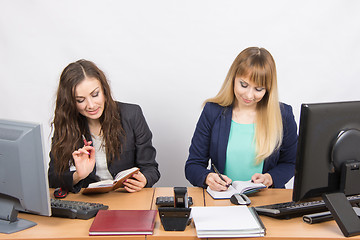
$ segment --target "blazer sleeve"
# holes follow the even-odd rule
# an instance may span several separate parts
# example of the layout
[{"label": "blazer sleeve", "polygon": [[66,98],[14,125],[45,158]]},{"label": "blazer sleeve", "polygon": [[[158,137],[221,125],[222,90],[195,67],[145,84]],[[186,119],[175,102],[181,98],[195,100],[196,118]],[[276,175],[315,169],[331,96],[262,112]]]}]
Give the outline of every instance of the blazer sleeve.
[{"label": "blazer sleeve", "polygon": [[283,137],[282,144],[278,152],[273,155],[278,155],[278,159],[277,161],[274,159],[269,161],[269,165],[274,164],[274,166],[270,166],[266,167],[270,170],[266,171],[272,176],[273,180],[273,187],[278,188],[284,188],[286,183],[294,176],[295,171],[295,167],[297,144],[298,137],[297,134],[297,125],[295,121],[291,105],[282,104],[283,120]]},{"label": "blazer sleeve", "polygon": [[80,191],[82,187],[82,181],[75,185],[73,185],[73,175],[75,171],[66,170],[60,175],[55,171],[55,167],[54,158],[51,152],[50,153],[50,159],[48,173],[49,187],[52,188],[56,188],[61,187],[64,189],[68,190],[68,191],[76,193]]},{"label": "blazer sleeve", "polygon": [[185,165],[185,174],[186,178],[192,185],[201,187],[205,187],[205,180],[207,176],[211,171],[207,167],[209,162],[210,156],[211,132],[212,131],[214,115],[212,113],[211,107],[214,106],[210,103],[207,103],[204,108],[197,123],[193,136],[189,150],[189,155]]},{"label": "blazer sleeve", "polygon": [[135,165],[139,167],[141,171],[146,178],[147,179],[147,183],[145,187],[151,187],[158,181],[160,177],[160,173],[158,169],[158,164],[155,159],[156,155],[156,150],[152,144],[152,133],[146,121],[141,109],[139,105],[134,105],[136,106],[134,123],[133,128],[134,133],[135,137]]}]

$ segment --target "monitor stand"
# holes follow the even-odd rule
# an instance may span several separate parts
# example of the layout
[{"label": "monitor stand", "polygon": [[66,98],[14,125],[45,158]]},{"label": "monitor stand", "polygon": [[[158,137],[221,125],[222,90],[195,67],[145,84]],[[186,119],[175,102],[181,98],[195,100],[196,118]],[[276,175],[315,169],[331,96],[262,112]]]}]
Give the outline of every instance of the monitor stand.
[{"label": "monitor stand", "polygon": [[8,234],[20,231],[34,226],[37,225],[36,223],[28,220],[22,219],[17,218],[18,212],[15,208],[13,204],[7,201],[1,201],[0,199],[0,233],[4,233]]},{"label": "monitor stand", "polygon": [[340,193],[332,193],[323,195],[323,199],[327,207],[330,211],[337,224],[341,230],[344,236],[347,237],[355,236],[360,234],[360,220],[358,216],[355,212],[350,203],[347,199],[344,193],[338,192]]}]

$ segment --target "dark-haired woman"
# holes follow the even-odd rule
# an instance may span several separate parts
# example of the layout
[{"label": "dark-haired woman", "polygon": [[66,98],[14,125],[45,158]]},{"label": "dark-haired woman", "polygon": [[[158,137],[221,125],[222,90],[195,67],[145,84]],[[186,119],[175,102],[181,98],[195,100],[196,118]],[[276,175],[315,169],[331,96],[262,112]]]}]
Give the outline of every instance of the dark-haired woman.
[{"label": "dark-haired woman", "polygon": [[117,173],[135,166],[140,169],[139,173],[135,174],[124,183],[127,192],[136,192],[145,187],[151,187],[159,180],[160,176],[157,163],[155,159],[156,151],[152,144],[152,134],[147,124],[141,109],[138,105],[123,103],[114,101],[111,95],[110,87],[104,73],[91,61],[80,60],[68,65],[61,73],[57,94],[54,118],[52,123],[53,133],[48,174],[50,188],[60,187],[72,192],[79,192],[81,188],[86,187],[91,183],[103,180],[113,179]]}]

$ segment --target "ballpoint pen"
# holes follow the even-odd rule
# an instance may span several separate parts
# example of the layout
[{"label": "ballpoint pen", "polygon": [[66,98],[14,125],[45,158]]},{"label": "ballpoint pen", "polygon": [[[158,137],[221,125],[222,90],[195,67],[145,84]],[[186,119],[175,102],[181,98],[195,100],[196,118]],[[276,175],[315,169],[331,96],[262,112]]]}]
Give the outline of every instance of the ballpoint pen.
[{"label": "ballpoint pen", "polygon": [[[84,144],[85,146],[89,146],[89,145],[84,135],[82,135],[82,140],[83,138]],[[89,151],[87,154],[90,155]]]},{"label": "ballpoint pen", "polygon": [[84,142],[85,146],[89,145],[88,144],[88,143],[84,135],[82,135],[82,138]]},{"label": "ballpoint pen", "polygon": [[[222,181],[226,182],[224,178],[222,176],[217,169],[213,163],[212,166],[215,172],[220,178]],[[229,187],[231,184],[232,183],[228,184],[227,183],[226,187]]]}]

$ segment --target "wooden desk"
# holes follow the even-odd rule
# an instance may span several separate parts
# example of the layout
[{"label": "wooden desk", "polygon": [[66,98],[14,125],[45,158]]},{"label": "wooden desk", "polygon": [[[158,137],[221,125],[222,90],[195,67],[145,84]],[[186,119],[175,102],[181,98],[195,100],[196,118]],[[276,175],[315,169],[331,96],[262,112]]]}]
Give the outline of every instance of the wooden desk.
[{"label": "wooden desk", "polygon": [[[106,236],[89,236],[88,231],[93,219],[85,220],[61,218],[40,216],[28,214],[19,214],[19,217],[36,222],[37,226],[12,234],[0,234],[0,239],[73,239],[77,240],[84,239],[115,239],[119,238],[134,239],[197,239],[195,227],[193,222],[183,231],[164,231],[158,215],[157,216],[153,235],[146,236],[142,235]],[[300,217],[287,220],[280,220],[264,216],[260,216],[267,230],[265,237],[257,238],[250,238],[251,240],[260,239],[274,239],[289,240],[310,239],[320,240],[331,239],[346,239],[341,232],[335,221],[331,221],[312,225],[304,223]],[[110,209],[157,209],[155,202],[157,196],[173,196],[173,187],[166,188],[148,188],[136,193],[118,192],[113,192],[96,195],[69,194],[65,200],[74,200],[92,202],[99,202],[108,205]],[[252,203],[250,206],[256,206],[288,201],[291,201],[292,190],[276,189],[265,189],[251,197]],[[192,187],[188,189],[189,196],[193,197],[194,206],[226,206],[231,205],[230,200],[214,200],[201,188]],[[360,240],[360,236],[356,236],[348,239],[356,239]]]},{"label": "wooden desk", "polygon": [[[107,236],[89,236],[89,229],[93,221],[93,218],[86,220],[51,217],[41,216],[21,213],[18,217],[36,222],[37,226],[12,234],[0,234],[0,239],[75,239],[75,240],[88,238],[95,239],[113,239],[121,237],[133,239],[147,239],[144,235]],[[146,188],[139,192],[131,193],[118,191],[101,194],[92,195],[74,194],[70,193],[66,198],[66,200],[72,200],[102,203],[109,206],[109,209],[114,209],[125,210],[129,209],[140,210],[145,210],[150,209],[155,189],[153,188]],[[53,189],[50,190],[52,197]]]},{"label": "wooden desk", "polygon": [[[307,224],[302,221],[302,217],[294,218],[288,220],[284,219],[276,219],[269,217],[260,215],[261,218],[266,228],[266,233],[265,237],[257,238],[252,238],[253,240],[258,239],[271,239],[275,240],[278,239],[285,240],[313,239],[319,240],[330,239],[337,239],[342,238],[346,239],[337,225],[335,221],[331,221],[315,224]],[[264,189],[249,198],[253,201],[250,206],[257,206],[277,203],[291,201],[292,199],[292,189]],[[232,205],[229,200],[214,200],[205,190],[205,206],[227,206]],[[360,236],[355,236],[348,239],[360,239]]]}]

